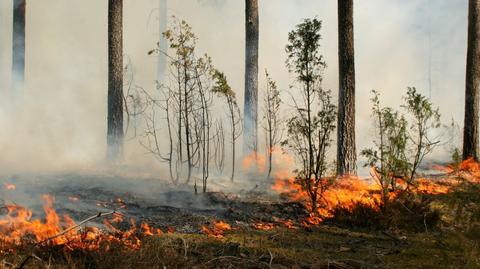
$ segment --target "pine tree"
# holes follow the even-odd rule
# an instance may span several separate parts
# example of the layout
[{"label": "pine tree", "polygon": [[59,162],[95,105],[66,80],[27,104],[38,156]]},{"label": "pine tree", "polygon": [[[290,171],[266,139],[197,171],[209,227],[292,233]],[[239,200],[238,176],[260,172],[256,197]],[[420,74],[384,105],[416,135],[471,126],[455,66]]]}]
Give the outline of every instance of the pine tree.
[{"label": "pine tree", "polygon": [[123,126],[123,44],[123,37],[122,33],[123,29],[122,23],[123,9],[123,0],[109,0],[108,5],[108,103],[107,150],[107,158],[111,161],[118,161],[121,159],[123,152],[123,139],[124,135]]},{"label": "pine tree", "polygon": [[355,133],[355,77],[354,54],[353,8],[353,0],[338,0],[338,32],[339,80],[338,120],[337,126],[337,174],[341,176],[348,174],[352,175],[356,174],[356,156]]}]

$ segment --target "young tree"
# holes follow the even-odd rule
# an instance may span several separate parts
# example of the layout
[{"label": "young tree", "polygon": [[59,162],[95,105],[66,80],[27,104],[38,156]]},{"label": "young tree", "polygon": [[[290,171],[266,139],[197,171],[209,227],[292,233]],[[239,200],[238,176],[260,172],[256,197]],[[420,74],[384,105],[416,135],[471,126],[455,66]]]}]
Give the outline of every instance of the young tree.
[{"label": "young tree", "polygon": [[425,157],[432,152],[435,147],[439,145],[439,141],[432,134],[432,130],[436,129],[440,127],[440,116],[438,108],[434,108],[428,98],[417,92],[414,87],[407,88],[407,93],[403,98],[405,102],[401,107],[407,112],[405,115],[388,107],[381,107],[378,92],[374,91],[372,100],[373,104],[372,113],[375,123],[377,138],[374,142],[376,148],[364,149],[361,154],[365,156],[368,161],[366,165],[374,168],[374,175],[383,190],[383,197],[384,204],[389,200],[389,192],[395,191],[399,188],[398,183],[399,179],[407,183],[406,190],[416,186],[415,177],[419,167]]},{"label": "young tree", "polygon": [[159,0],[159,31],[159,35],[158,51],[159,49],[158,57],[157,80],[159,83],[163,83],[167,66],[166,51],[168,47],[168,43],[166,38],[164,38],[163,34],[167,28],[168,17],[167,6],[167,0]]},{"label": "young tree", "polygon": [[258,111],[258,57],[259,35],[259,23],[258,0],[245,0],[246,9],[245,10],[246,43],[245,58],[245,81],[244,104],[244,139],[243,155],[246,156],[253,152],[257,152],[257,131],[258,119],[257,115]]},{"label": "young tree", "polygon": [[[168,133],[168,153],[163,154],[159,142],[162,138],[158,136],[155,115],[155,107],[146,118],[147,130],[144,137],[146,141],[142,143],[147,150],[157,156],[160,160],[168,163],[172,181],[175,185],[183,168],[186,164],[186,185],[190,182],[192,176],[198,175],[202,181],[202,190],[206,193],[213,151],[211,146],[216,135],[211,133],[214,117],[212,110],[214,93],[212,89],[214,81],[214,70],[211,58],[206,54],[199,57],[196,52],[196,37],[187,22],[174,19],[171,28],[162,33],[169,43],[171,49],[168,53],[169,65],[169,74],[166,78],[164,83],[158,83],[158,90],[156,94],[162,94],[160,98],[149,97],[150,103],[160,109],[166,122],[164,128]],[[149,52],[149,54],[155,52],[165,54],[159,43],[157,48]],[[194,187],[197,192],[197,182],[195,177]]]},{"label": "young tree", "polygon": [[13,0],[13,24],[12,47],[12,75],[13,97],[15,102],[18,102],[22,95],[24,89],[25,69],[25,40],[26,18],[26,0]]},{"label": "young tree", "polygon": [[440,142],[437,137],[432,136],[432,130],[440,128],[440,116],[439,109],[433,107],[433,105],[427,97],[417,92],[416,87],[408,87],[407,93],[404,97],[405,104],[402,106],[410,116],[412,122],[410,127],[407,131],[412,147],[411,151],[413,156],[409,166],[410,169],[406,179],[411,186],[414,182],[414,178],[420,165],[424,159],[426,155],[432,152],[435,147],[439,145]]},{"label": "young tree", "polygon": [[287,66],[290,72],[296,76],[296,84],[300,98],[293,98],[295,110],[294,115],[287,120],[287,138],[282,144],[288,146],[300,163],[300,168],[294,171],[296,175],[295,179],[309,195],[312,212],[316,212],[320,196],[326,189],[329,183],[326,179],[327,165],[326,153],[331,145],[331,135],[335,128],[336,114],[336,106],[331,103],[330,91],[326,91],[322,87],[323,72],[326,65],[320,52],[321,28],[321,22],[316,19],[306,19],[289,33],[288,39],[289,43],[286,47],[287,57]]},{"label": "young tree", "polygon": [[124,111],[123,106],[123,36],[122,32],[123,30],[123,0],[109,0],[108,3],[108,97],[107,142],[107,158],[111,161],[118,161],[122,158],[123,152],[123,139],[124,135],[123,124],[123,115]]},{"label": "young tree", "polygon": [[468,41],[467,52],[466,75],[465,100],[464,128],[463,141],[463,160],[472,157],[478,161],[479,159],[479,127],[480,83],[480,0],[469,0],[468,17]]},{"label": "young tree", "polygon": [[241,126],[241,122],[240,111],[236,99],[235,93],[228,84],[227,80],[225,75],[217,70],[214,74],[214,78],[216,81],[216,83],[212,89],[213,92],[217,93],[221,96],[224,97],[227,104],[228,116],[230,123],[231,146],[232,148],[232,167],[231,180],[233,183],[235,171],[236,147],[236,141],[240,136],[242,131]]},{"label": "young tree", "polygon": [[353,8],[353,0],[338,0],[338,39],[339,75],[339,88],[338,111],[337,140],[337,175],[341,176],[346,175],[356,175],[356,157],[355,134],[355,77],[354,54]]},{"label": "young tree", "polygon": [[388,201],[390,191],[395,191],[397,188],[396,178],[404,178],[408,173],[408,159],[406,155],[407,144],[408,140],[407,133],[408,122],[403,115],[389,107],[381,107],[378,92],[373,90],[373,96],[371,100],[373,104],[372,111],[372,117],[375,123],[377,139],[374,142],[376,148],[371,148],[362,150],[361,154],[367,158],[367,162],[364,166],[369,166],[374,168],[374,178],[376,178],[382,190],[382,198],[384,202]]},{"label": "young tree", "polygon": [[267,84],[265,92],[264,101],[263,127],[266,133],[266,148],[267,158],[268,172],[267,177],[270,178],[272,170],[272,160],[274,151],[276,147],[281,141],[281,128],[283,124],[280,115],[280,108],[282,101],[280,97],[280,92],[277,88],[276,83],[270,77],[266,70],[265,73]]}]

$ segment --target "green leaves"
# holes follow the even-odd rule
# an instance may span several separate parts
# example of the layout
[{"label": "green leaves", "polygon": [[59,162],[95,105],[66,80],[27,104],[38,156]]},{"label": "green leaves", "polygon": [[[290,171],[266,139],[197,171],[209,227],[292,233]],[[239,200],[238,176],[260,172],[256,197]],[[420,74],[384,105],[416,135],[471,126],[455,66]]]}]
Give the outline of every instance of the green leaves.
[{"label": "green leaves", "polygon": [[431,130],[440,127],[440,115],[438,109],[434,109],[432,104],[428,98],[417,92],[414,87],[409,87],[406,94],[403,98],[405,103],[401,106],[407,114],[404,114],[389,107],[381,107],[378,92],[374,90],[372,92],[372,116],[374,120],[377,134],[377,138],[374,143],[376,147],[362,150],[361,153],[367,160],[365,166],[370,166],[374,167],[379,176],[378,180],[384,190],[385,194],[390,189],[395,190],[397,187],[396,178],[401,178],[413,185],[414,177],[419,166],[426,155],[428,155],[439,142],[431,138]]},{"label": "green leaves", "polygon": [[286,49],[287,57],[286,65],[290,72],[296,75],[296,86],[289,89],[299,89],[299,94],[292,94],[294,111],[286,122],[287,132],[287,137],[281,144],[289,148],[295,155],[299,165],[298,169],[294,171],[297,183],[309,194],[313,213],[317,205],[319,196],[328,186],[329,182],[325,179],[327,172],[327,153],[332,141],[331,135],[335,129],[337,110],[331,99],[331,92],[322,88],[323,71],[326,65],[320,52],[321,28],[321,22],[316,19],[306,19],[289,33]]},{"label": "green leaves", "polygon": [[321,22],[315,18],[313,19],[305,19],[301,24],[297,25],[295,30],[291,31],[288,35],[288,43],[286,47],[287,56],[286,65],[290,73],[293,73],[297,75],[297,80],[302,83],[315,84],[313,83],[321,82],[323,70],[326,66],[324,59],[319,50],[321,37],[320,33],[321,27]]}]

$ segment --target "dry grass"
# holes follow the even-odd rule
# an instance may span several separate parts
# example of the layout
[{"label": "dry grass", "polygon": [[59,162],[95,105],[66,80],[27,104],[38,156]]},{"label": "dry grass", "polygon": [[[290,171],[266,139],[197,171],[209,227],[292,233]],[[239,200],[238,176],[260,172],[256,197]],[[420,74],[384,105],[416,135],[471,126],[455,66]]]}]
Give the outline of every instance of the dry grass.
[{"label": "dry grass", "polygon": [[[74,268],[78,269],[91,268],[99,269],[108,268],[287,268],[399,268],[460,268],[469,269],[480,268],[480,191],[478,185],[465,184],[458,187],[455,192],[437,197],[429,201],[429,207],[425,206],[424,200],[412,201],[407,206],[410,211],[420,213],[437,212],[441,218],[436,229],[424,228],[424,219],[430,226],[430,220],[409,215],[399,207],[388,219],[394,219],[396,223],[392,226],[386,225],[371,229],[370,223],[377,223],[375,218],[382,218],[378,213],[366,212],[362,209],[348,219],[352,223],[352,219],[357,222],[349,227],[324,224],[314,228],[282,229],[267,231],[260,231],[248,229],[237,229],[226,233],[225,238],[217,239],[197,234],[167,234],[160,237],[151,237],[143,239],[141,250],[127,250],[123,248],[112,246],[109,252],[96,252],[82,251],[66,252],[59,248],[37,249],[35,253],[41,260],[31,259],[24,268],[40,268],[59,269]],[[4,254],[0,259],[4,261],[0,268],[13,268],[7,264],[18,265],[30,252],[19,248],[15,253]],[[415,224],[420,229],[400,229],[402,222],[405,227]]]},{"label": "dry grass", "polygon": [[[115,248],[107,252],[100,253],[83,251],[65,252],[59,249],[43,249],[35,252],[43,261],[32,259],[25,268],[79,268],[204,268],[453,268],[480,268],[479,245],[480,237],[469,237],[465,234],[445,231],[432,233],[400,234],[391,235],[380,232],[361,232],[324,225],[311,230],[301,229],[282,229],[270,231],[237,230],[229,233],[221,240],[215,239],[202,235],[185,235],[177,234],[145,239],[142,248],[138,251]],[[27,253],[19,249],[18,253],[6,255],[3,260],[18,265]]]}]

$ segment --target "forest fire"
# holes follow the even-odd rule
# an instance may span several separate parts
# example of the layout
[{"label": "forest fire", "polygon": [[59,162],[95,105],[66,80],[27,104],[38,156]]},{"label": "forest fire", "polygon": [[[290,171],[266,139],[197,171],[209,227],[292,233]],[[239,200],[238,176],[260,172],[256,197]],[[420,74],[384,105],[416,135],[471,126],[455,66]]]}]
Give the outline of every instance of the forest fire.
[{"label": "forest fire", "polygon": [[[65,214],[62,219],[53,208],[54,198],[48,195],[43,195],[44,204],[43,209],[45,213],[45,222],[38,218],[32,219],[33,212],[21,206],[15,205],[5,205],[7,211],[6,215],[0,219],[0,251],[11,251],[17,246],[32,244],[34,246],[60,246],[67,250],[81,249],[88,250],[108,250],[112,244],[120,245],[128,248],[137,249],[141,246],[139,237],[144,236],[162,235],[161,229],[154,230],[144,223],[141,224],[141,232],[137,232],[135,221],[131,219],[131,228],[127,231],[122,231],[114,227],[111,223],[117,223],[123,220],[122,216],[117,212],[100,213],[78,224],[69,216]],[[104,219],[105,227],[111,231],[106,231],[97,227],[86,227],[80,230],[80,226],[88,221],[98,217],[105,217],[110,216],[111,220]]]}]

